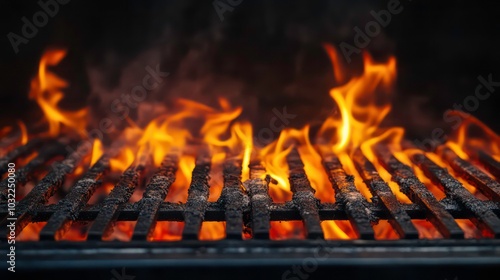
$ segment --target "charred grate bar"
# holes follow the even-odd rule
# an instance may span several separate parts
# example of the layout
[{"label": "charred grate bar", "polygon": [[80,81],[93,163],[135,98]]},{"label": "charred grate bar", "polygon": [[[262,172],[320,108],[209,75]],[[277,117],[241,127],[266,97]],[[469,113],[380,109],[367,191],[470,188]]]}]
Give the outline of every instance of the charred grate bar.
[{"label": "charred grate bar", "polygon": [[250,164],[250,180],[245,182],[246,189],[248,190],[250,198],[251,214],[251,225],[253,237],[257,239],[269,239],[270,223],[270,214],[271,216],[270,205],[272,204],[272,200],[268,193],[269,191],[269,187],[270,177],[268,176],[264,180],[266,170],[260,163],[256,161]]},{"label": "charred grate bar", "polygon": [[103,206],[96,218],[89,231],[88,236],[89,239],[98,240],[105,238],[113,232],[114,224],[117,218],[119,212],[118,209],[128,202],[135,189],[139,185],[139,180],[145,168],[146,162],[146,158],[140,158],[127,169],[120,178],[117,184],[103,202]]},{"label": "charred grate bar", "polygon": [[241,180],[242,169],[240,160],[236,159],[227,159],[224,164],[223,169],[224,184],[221,196],[219,202],[224,205],[225,210],[226,232],[226,239],[242,239],[243,219],[243,207],[248,204],[248,196],[243,192]]},{"label": "charred grate bar", "polygon": [[[39,235],[42,241],[60,241],[71,226],[76,223],[89,223],[86,240],[105,241],[113,231],[117,221],[131,221],[136,223],[131,235],[132,241],[141,242],[150,240],[158,221],[185,222],[181,238],[187,242],[198,242],[202,223],[206,221],[225,222],[225,239],[240,240],[248,238],[255,239],[271,239],[271,221],[303,221],[307,239],[325,239],[321,222],[328,220],[348,220],[360,239],[375,239],[375,233],[371,223],[387,219],[401,239],[417,239],[419,234],[412,220],[428,219],[445,238],[460,239],[465,235],[454,219],[468,219],[480,229],[482,237],[500,238],[500,202],[495,200],[479,200],[449,173],[421,153],[410,157],[433,183],[444,191],[446,198],[439,201],[416,176],[411,168],[401,162],[384,146],[377,146],[374,150],[376,158],[391,175],[400,188],[411,200],[413,204],[400,204],[386,182],[381,177],[372,163],[359,149],[350,157],[356,169],[374,197],[373,202],[368,202],[354,184],[354,177],[345,171],[339,158],[328,150],[318,147],[326,171],[336,195],[336,203],[322,203],[316,197],[299,151],[293,148],[286,158],[289,169],[289,179],[293,199],[284,203],[274,203],[270,196],[269,184],[274,181],[258,160],[252,161],[249,167],[249,179],[242,182],[242,159],[228,156],[222,165],[222,175],[224,182],[221,195],[216,202],[208,201],[210,190],[211,155],[203,149],[197,156],[186,203],[174,203],[164,201],[175,180],[181,154],[179,150],[173,149],[166,155],[158,170],[150,170],[149,155],[141,155],[123,172],[111,191],[101,202],[90,204],[89,199],[107,177],[110,159],[114,153],[111,149],[89,169],[75,180],[67,194],[59,192],[62,197],[56,204],[46,204],[49,200],[90,153],[89,147],[81,146],[62,161],[51,164],[51,169],[16,206],[18,234],[29,223],[46,222]],[[450,150],[442,149],[441,154],[444,160],[456,163],[456,172],[465,174],[483,186],[480,190],[494,198],[496,180],[473,165],[479,158],[473,163],[460,158]],[[141,199],[136,202],[129,202],[133,192],[143,188],[141,182],[145,174],[152,174],[144,188]],[[0,202],[0,216],[3,220],[2,237],[6,237],[7,202]],[[46,163],[35,163],[40,167],[49,165],[53,157],[45,156],[41,150],[37,158],[46,157]],[[40,143],[39,147],[50,147],[51,142]],[[26,175],[31,177],[36,168],[30,168]],[[15,157],[29,157],[28,152]],[[22,154],[22,148],[15,153]]]},{"label": "charred grate bar", "polygon": [[[40,168],[41,166],[54,157],[60,155],[64,156],[67,152],[62,143],[58,142],[53,142],[44,147],[42,147],[41,152],[36,155],[31,161],[21,168],[16,170],[15,176],[16,178],[16,183],[21,186],[23,186],[29,181],[33,179],[32,177],[36,170]],[[0,182],[1,200],[6,200],[7,188],[8,183],[7,178]]]},{"label": "charred grate bar", "polygon": [[164,158],[159,169],[152,177],[147,186],[142,198],[139,202],[140,213],[139,214],[132,238],[134,240],[145,240],[149,238],[154,230],[157,221],[158,213],[161,204],[167,195],[169,188],[176,179],[175,175],[179,158],[178,151],[173,151]]},{"label": "charred grate bar", "polygon": [[401,206],[396,197],[392,192],[389,186],[380,176],[371,162],[362,154],[361,150],[357,149],[353,157],[356,168],[364,181],[374,196],[378,197],[389,212],[391,217],[389,221],[400,237],[401,238],[412,239],[416,239],[419,235],[417,230],[411,222],[411,219]]},{"label": "charred grate bar", "polygon": [[[19,234],[26,225],[30,223],[32,218],[39,207],[43,206],[48,200],[62,185],[66,176],[74,171],[79,163],[82,161],[83,157],[89,153],[90,149],[90,142],[86,145],[79,146],[77,150],[72,153],[64,160],[53,164],[52,169],[33,189],[26,197],[17,204],[16,211],[16,234]],[[1,223],[4,227],[0,230],[5,230],[7,222],[6,218]],[[7,235],[0,231],[1,236],[5,236]]]},{"label": "charred grate bar", "polygon": [[8,170],[8,163],[13,162],[17,159],[24,156],[33,151],[37,148],[42,145],[44,141],[40,138],[36,138],[29,141],[29,142],[24,145],[18,147],[9,152],[9,153],[0,159],[0,175],[4,175]]},{"label": "charred grate bar", "polygon": [[58,203],[58,209],[50,218],[40,234],[40,239],[51,240],[59,240],[70,227],[74,219],[85,205],[100,183],[98,180],[109,167],[109,156],[103,156],[93,166],[72,188],[68,195]]},{"label": "charred grate bar", "polygon": [[374,232],[371,224],[375,219],[368,207],[368,203],[358,190],[354,184],[354,176],[346,174],[337,156],[323,148],[320,148],[323,158],[323,165],[336,192],[336,198],[344,207],[351,223],[359,238],[364,239],[374,239]]},{"label": "charred grate bar", "polygon": [[499,181],[500,179],[500,162],[497,161],[492,157],[486,153],[482,151],[478,151],[474,152],[469,152],[469,156],[470,155],[474,158],[489,172],[494,176],[496,177],[497,181]]},{"label": "charred grate bar", "polygon": [[464,238],[464,234],[451,215],[442,207],[434,196],[416,176],[413,172],[410,167],[402,163],[392,155],[387,147],[380,145],[375,148],[375,152],[380,162],[389,173],[393,174],[392,180],[398,183],[402,192],[408,196],[413,201],[424,207],[427,211],[429,219],[440,232],[444,236],[447,238]]},{"label": "charred grate bar", "polygon": [[422,154],[416,154],[412,156],[412,161],[420,167],[428,177],[432,179],[433,182],[442,187],[447,194],[454,198],[467,209],[473,213],[476,217],[477,225],[491,234],[496,238],[500,237],[500,220],[492,211],[488,209],[476,198],[468,191],[465,188],[461,183],[450,175],[446,169],[440,167],[424,155]]},{"label": "charred grate bar", "polygon": [[439,150],[442,153],[443,157],[450,165],[457,174],[468,182],[476,187],[482,191],[489,198],[496,201],[500,201],[500,183],[494,180],[487,175],[476,167],[468,162],[459,157],[454,151],[447,147],[443,147]]},{"label": "charred grate bar", "polygon": [[304,169],[304,165],[297,150],[293,149],[287,157],[287,161],[289,166],[289,178],[291,189],[293,193],[293,199],[292,199],[299,210],[305,226],[307,239],[315,239],[319,238],[324,239],[324,235],[320,223],[317,205],[319,202],[314,196],[315,190],[312,188]]},{"label": "charred grate bar", "polygon": [[198,239],[198,235],[204,219],[207,206],[207,202],[209,195],[209,174],[211,166],[211,162],[209,154],[205,151],[202,151],[196,161],[196,165],[192,173],[192,180],[188,192],[188,197],[184,213],[185,226],[182,235],[183,239]]},{"label": "charred grate bar", "polygon": [[[269,221],[301,221],[300,211],[286,203],[274,203],[270,202],[268,207],[269,217]],[[183,214],[185,209],[185,205],[171,202],[162,202],[158,210],[158,214],[157,221],[169,221],[184,222]],[[348,219],[344,206],[339,203],[321,203],[318,208],[319,217],[321,221],[330,220],[346,220]],[[438,203],[456,219],[469,219],[475,216],[468,210],[453,200],[446,199]],[[137,221],[140,213],[140,205],[137,203],[128,203],[117,211],[115,221]],[[225,221],[225,209],[218,202],[208,202],[206,208],[204,221]],[[87,205],[78,215],[74,220],[80,222],[90,222],[95,221],[100,212],[104,210],[104,205],[101,204],[97,205]],[[32,218],[31,222],[46,222],[57,210],[57,204],[51,204],[39,208],[36,213]],[[411,219],[426,219],[428,215],[426,209],[417,204],[405,204],[400,207],[408,214]],[[379,220],[390,220],[391,216],[385,206],[371,203],[368,208],[373,215]],[[488,210],[494,211],[495,215],[500,216],[500,202],[482,201]],[[3,203],[0,212],[1,216],[7,216],[7,207]],[[252,214],[253,209],[244,212],[244,216]]]}]

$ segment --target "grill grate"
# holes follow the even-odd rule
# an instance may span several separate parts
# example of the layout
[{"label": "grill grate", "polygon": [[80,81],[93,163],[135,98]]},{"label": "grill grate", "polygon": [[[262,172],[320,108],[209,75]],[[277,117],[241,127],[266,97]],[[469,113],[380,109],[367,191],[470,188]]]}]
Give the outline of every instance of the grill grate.
[{"label": "grill grate", "polygon": [[[336,194],[336,203],[321,203],[316,199],[299,153],[295,148],[286,157],[289,168],[289,177],[292,193],[292,200],[286,203],[274,203],[268,193],[271,177],[265,177],[266,170],[258,161],[250,163],[250,179],[241,183],[242,161],[236,157],[228,158],[223,165],[223,175],[224,183],[221,196],[217,202],[208,202],[211,161],[209,153],[205,151],[198,153],[186,203],[172,203],[164,201],[174,180],[181,152],[175,149],[165,157],[160,168],[151,175],[141,199],[133,204],[128,201],[146,173],[149,164],[146,156],[137,159],[121,176],[109,195],[99,204],[89,206],[88,201],[100,184],[100,180],[109,168],[109,162],[113,152],[106,153],[73,185],[68,194],[56,204],[46,205],[48,201],[62,186],[66,176],[74,171],[89,151],[89,147],[81,146],[61,161],[54,163],[51,171],[16,205],[17,225],[17,235],[29,223],[42,221],[47,223],[40,233],[40,240],[60,240],[74,222],[91,222],[87,235],[87,240],[100,240],[110,235],[116,221],[137,221],[132,236],[132,240],[149,240],[158,221],[184,221],[185,225],[182,234],[182,240],[197,240],[203,221],[226,221],[226,239],[242,240],[243,231],[250,231],[252,239],[269,239],[271,221],[303,220],[307,239],[325,239],[321,221],[328,220],[349,220],[359,239],[369,240],[375,238],[373,224],[380,220],[388,220],[401,239],[418,239],[418,232],[411,219],[428,219],[446,239],[464,239],[464,233],[454,219],[471,219],[482,230],[485,237],[500,238],[500,187],[498,181],[483,172],[472,163],[459,158],[452,150],[443,148],[443,157],[459,175],[482,191],[490,200],[478,200],[453,176],[422,154],[415,154],[412,159],[436,185],[444,191],[446,197],[439,202],[413,172],[411,168],[401,162],[384,146],[376,146],[375,153],[382,166],[390,172],[396,182],[413,203],[408,205],[399,203],[387,184],[380,176],[371,162],[358,149],[353,156],[354,165],[376,199],[369,203],[354,185],[354,177],[346,173],[336,155],[320,148],[323,164]],[[38,140],[17,148],[0,160],[2,164],[24,157],[31,151],[41,148],[37,157],[18,170],[26,179],[40,166],[52,159],[65,153],[60,143],[49,143]],[[2,195],[0,203],[1,233],[4,239],[7,235],[5,225],[7,221],[6,185],[4,180],[0,184]],[[499,165],[494,159],[483,152],[476,152],[474,158],[495,176]],[[6,171],[5,166],[0,166],[0,170]]]}]

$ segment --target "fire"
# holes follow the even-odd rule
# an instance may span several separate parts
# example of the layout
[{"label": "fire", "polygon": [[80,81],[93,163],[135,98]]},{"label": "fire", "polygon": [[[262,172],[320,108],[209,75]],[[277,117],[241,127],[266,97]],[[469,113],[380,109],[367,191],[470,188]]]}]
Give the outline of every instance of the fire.
[{"label": "fire", "polygon": [[[390,102],[393,84],[395,80],[396,70],[396,61],[394,57],[389,58],[388,62],[379,64],[375,63],[369,54],[364,53],[364,71],[362,76],[353,78],[345,84],[334,88],[330,90],[330,95],[338,107],[340,114],[329,117],[323,124],[318,135],[320,139],[332,139],[325,144],[333,144],[333,151],[337,153],[345,151],[351,151],[355,148],[359,147],[363,142],[371,138],[377,131],[381,122],[390,111],[391,107]],[[329,137],[333,133],[333,137]]]},{"label": "fire", "polygon": [[[107,151],[114,152],[110,162],[113,175],[120,174],[140,159],[148,158],[147,173],[159,167],[165,156],[175,151],[180,151],[176,179],[170,188],[165,201],[173,203],[186,202],[196,158],[202,150],[211,156],[210,190],[209,201],[214,203],[219,199],[223,186],[223,165],[226,160],[238,160],[242,167],[242,182],[249,177],[249,164],[251,160],[260,160],[271,177],[270,194],[274,202],[283,203],[292,200],[287,155],[296,148],[304,164],[304,168],[317,199],[323,203],[335,203],[335,193],[324,170],[319,150],[325,148],[337,155],[347,173],[355,177],[355,185],[367,200],[371,201],[372,195],[358,173],[351,156],[358,148],[370,160],[402,204],[412,203],[377,160],[374,151],[377,145],[387,145],[398,160],[412,167],[418,177],[438,199],[445,196],[410,160],[411,154],[424,152],[416,149],[403,149],[404,128],[396,127],[385,128],[381,125],[391,109],[391,101],[396,75],[396,58],[390,57],[384,62],[377,62],[367,53],[363,54],[363,72],[358,76],[351,77],[338,52],[332,45],[325,44],[324,48],[332,63],[333,75],[336,85],[329,92],[336,109],[323,123],[313,138],[311,134],[316,128],[307,125],[299,129],[293,128],[283,129],[275,141],[264,147],[255,146],[253,142],[253,128],[250,122],[241,119],[242,107],[231,105],[228,100],[219,97],[217,106],[212,107],[195,101],[179,99],[171,104],[165,104],[163,113],[146,123],[137,123],[130,119],[126,119],[128,126],[114,139],[111,147],[104,147],[102,139],[93,139],[93,149],[88,161],[93,165]],[[63,128],[75,132],[84,138],[88,108],[75,111],[63,111],[58,104],[64,97],[62,90],[67,87],[68,83],[49,70],[49,66],[57,66],[67,53],[63,50],[50,50],[43,55],[40,62],[38,74],[31,82],[30,98],[37,102],[44,114],[48,127],[47,135],[54,138],[64,133]],[[464,116],[462,126],[457,130],[456,135],[445,144],[465,159],[472,148],[485,149],[499,161],[500,157],[499,136],[473,117]],[[301,222],[271,222],[271,239],[304,238],[304,228]],[[327,239],[349,239],[357,237],[349,221],[324,221],[321,225]],[[179,240],[184,226],[183,222],[158,222],[151,240]],[[201,240],[215,240],[225,238],[225,222],[203,222],[200,234]],[[110,239],[129,240],[136,222],[118,222],[114,232]],[[382,221],[374,227],[377,239],[389,239],[398,237],[388,222]],[[431,223],[424,221],[413,221],[423,238],[436,238],[440,236]],[[444,168],[450,168],[436,153],[428,152],[427,156]],[[43,224],[29,226],[25,232],[26,240],[31,239],[32,232],[39,232]],[[28,132],[24,124],[19,123],[22,144],[28,141]],[[130,201],[135,202],[141,199],[144,189],[142,185],[137,188]],[[114,187],[108,181],[97,193],[106,195]],[[480,138],[469,137],[468,130],[473,127],[479,128]],[[78,240],[82,238],[76,228],[67,238]],[[460,221],[460,226],[471,233],[469,221]],[[462,181],[468,190],[475,194],[476,189]],[[84,168],[78,165],[77,172],[84,172]]]},{"label": "fire", "polygon": [[[10,126],[6,126],[0,129],[0,136],[2,140],[2,144],[0,146],[0,156],[4,156],[7,152],[15,146],[20,145],[25,145],[28,141],[28,132],[25,124],[22,121],[18,120],[16,122],[19,128],[19,132],[18,134],[14,127]],[[11,132],[16,131],[16,134]]]},{"label": "fire", "polygon": [[498,161],[500,161],[500,136],[498,135],[486,125],[476,118],[470,115],[460,111],[454,111],[450,113],[461,118],[461,123],[457,130],[454,132],[446,143],[446,145],[454,151],[458,155],[464,159],[469,159],[468,153],[472,152],[475,150],[482,150],[493,156]]},{"label": "fire", "polygon": [[[386,63],[376,63],[368,53],[363,54],[364,70],[361,76],[352,78],[345,84],[330,89],[330,95],[338,107],[339,114],[331,116],[324,122],[317,136],[322,145],[331,146],[333,152],[337,154],[347,172],[355,176],[355,184],[364,196],[370,201],[371,195],[356,170],[350,156],[355,149],[360,148],[363,143],[381,133],[380,124],[390,111],[392,90],[396,75],[396,58],[390,57]],[[333,64],[339,61],[337,52],[332,52],[327,49]],[[339,66],[334,66],[334,71],[346,71]],[[340,78],[336,74],[335,79],[340,83]]]},{"label": "fire", "polygon": [[59,136],[63,124],[81,135],[85,135],[85,130],[87,123],[87,117],[88,109],[85,108],[77,111],[64,111],[57,106],[63,98],[65,94],[61,91],[68,86],[67,82],[49,70],[48,66],[53,66],[58,65],[61,60],[67,55],[65,50],[58,49],[45,52],[40,61],[38,75],[31,81],[31,89],[29,95],[30,98],[36,101],[42,110],[48,123],[49,127],[48,135],[54,137]]},{"label": "fire", "polygon": [[[310,127],[306,126],[300,130],[294,129],[286,129],[282,131],[278,139],[260,150],[259,155],[267,171],[276,182],[270,186],[270,195],[275,202],[284,202],[289,201],[292,197],[288,175],[289,170],[286,158],[293,148],[297,148],[305,166],[304,168],[313,188],[316,190],[315,197],[323,202],[334,202],[334,193],[323,170],[320,156],[310,141],[309,133]],[[295,222],[276,222],[271,224],[271,238],[275,239],[292,238],[303,238],[304,230]],[[350,237],[345,233],[346,228],[344,222],[339,222],[330,221],[321,223],[327,238],[346,239]]]},{"label": "fire", "polygon": [[92,153],[91,157],[90,166],[94,165],[97,161],[103,154],[103,147],[102,142],[98,139],[94,139],[94,141],[92,149]]},{"label": "fire", "polygon": [[[241,158],[243,170],[243,178],[248,177],[248,165],[252,151],[252,128],[250,123],[235,121],[241,113],[241,107],[232,108],[228,101],[221,98],[219,102],[219,108],[213,108],[197,102],[183,99],[179,99],[170,111],[152,120],[143,128],[130,121],[131,125],[124,130],[120,138],[125,141],[125,146],[121,150],[119,155],[111,160],[112,171],[123,172],[134,160],[138,151],[152,155],[154,165],[159,166],[164,157],[173,149],[178,149],[185,152],[180,156],[178,170],[174,184],[170,188],[166,200],[172,202],[186,202],[188,189],[194,167],[195,155],[199,153],[196,149],[192,155],[189,151],[195,142],[201,138],[212,158],[212,166],[209,201],[216,201],[220,195],[223,186],[222,179],[222,165],[224,160],[229,157]],[[154,234],[154,240],[170,240],[178,238],[175,234],[180,234],[178,223],[161,223]],[[203,239],[220,239],[224,237],[224,223],[204,223],[199,236]],[[196,127],[196,123],[202,123],[202,127]]]},{"label": "fire", "polygon": [[26,126],[23,122],[18,120],[17,123],[21,132],[20,143],[22,145],[26,144],[28,141],[28,134]]},{"label": "fire", "polygon": [[[396,61],[393,56],[385,63],[376,63],[368,54],[364,53],[364,71],[361,76],[352,78],[346,82],[346,71],[342,65],[338,53],[332,45],[323,45],[332,62],[334,77],[339,86],[330,89],[330,95],[337,106],[339,114],[333,115],[326,119],[319,131],[317,138],[318,144],[331,147],[332,151],[338,155],[346,171],[350,174],[355,175],[356,185],[369,201],[371,194],[360,178],[349,155],[357,148],[380,132],[379,125],[391,109],[390,100],[396,72]],[[322,167],[320,156],[311,142],[309,134],[309,125],[300,130],[290,129],[283,130],[277,140],[261,150],[260,155],[268,173],[276,180],[277,184],[271,185],[270,193],[274,201],[284,202],[291,199],[290,186],[288,182],[288,169],[286,161],[286,157],[293,147],[297,147],[305,166],[306,171],[317,198],[324,202],[334,202],[334,192]],[[353,229],[340,222],[323,222],[323,226],[327,238],[345,239],[355,237]],[[275,225],[272,229],[282,233],[293,233],[293,224],[280,223]]]}]

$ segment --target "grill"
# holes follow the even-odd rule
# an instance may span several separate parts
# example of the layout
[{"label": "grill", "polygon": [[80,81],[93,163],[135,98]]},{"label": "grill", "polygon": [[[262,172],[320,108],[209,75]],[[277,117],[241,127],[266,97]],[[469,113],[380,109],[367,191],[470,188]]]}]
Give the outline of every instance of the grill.
[{"label": "grill", "polygon": [[[273,180],[257,160],[251,161],[249,180],[241,182],[242,162],[238,157],[229,157],[224,161],[222,174],[211,174],[211,155],[202,147],[197,148],[196,166],[193,170],[186,203],[173,203],[164,201],[174,180],[181,151],[174,149],[167,154],[158,170],[150,170],[147,157],[140,157],[121,175],[111,192],[98,204],[88,204],[89,199],[106,178],[110,158],[115,152],[113,147],[73,183],[73,187],[56,203],[48,203],[50,197],[60,190],[67,175],[73,173],[89,152],[89,145],[82,145],[70,153],[66,147],[67,141],[50,141],[35,139],[11,151],[0,160],[2,175],[8,171],[7,163],[21,159],[36,150],[38,155],[16,171],[17,184],[23,184],[32,179],[37,170],[51,162],[54,157],[65,156],[63,160],[51,164],[50,170],[23,199],[17,202],[14,216],[9,212],[7,179],[1,182],[2,239],[7,236],[7,225],[14,221],[17,235],[30,223],[46,222],[36,242],[18,242],[16,254],[18,264],[27,274],[42,271],[53,272],[63,270],[79,271],[80,276],[91,276],[85,267],[91,265],[104,278],[112,278],[116,272],[126,268],[131,275],[155,276],[167,269],[173,275],[191,276],[210,272],[213,265],[237,273],[238,269],[259,267],[271,275],[282,276],[295,265],[303,269],[300,273],[327,273],[369,275],[374,271],[382,275],[408,269],[427,267],[411,277],[430,275],[441,278],[461,276],[457,273],[471,273],[470,268],[482,267],[484,274],[500,264],[500,186],[499,182],[500,164],[484,151],[470,151],[471,161],[464,160],[449,148],[441,147],[440,153],[458,175],[481,191],[488,199],[482,201],[470,193],[454,176],[420,152],[410,158],[447,196],[439,201],[415,175],[411,167],[398,160],[387,147],[380,145],[375,148],[376,158],[413,203],[401,204],[370,161],[359,149],[351,156],[356,168],[373,195],[372,202],[368,202],[354,184],[354,177],[346,173],[338,157],[326,149],[318,146],[325,171],[328,175],[336,197],[336,203],[322,203],[316,199],[299,153],[295,148],[287,156],[290,186],[293,193],[292,200],[285,203],[274,203],[269,194],[269,185]],[[305,240],[270,240],[270,221],[303,221],[305,232]],[[181,240],[172,242],[148,242],[156,224],[161,221],[185,222]],[[326,220],[348,220],[357,236],[355,240],[325,240],[321,222]],[[199,241],[199,231],[204,221],[225,222],[226,239],[215,241]],[[100,241],[112,232],[116,221],[137,221],[130,242]],[[413,223],[413,219],[427,219],[442,234],[442,239],[419,239],[419,233]],[[375,240],[373,224],[381,220],[387,220],[399,236],[398,240]],[[86,242],[60,241],[73,223],[86,223]],[[488,238],[466,239],[455,219],[470,219],[481,231],[481,235]],[[209,176],[222,176],[224,184],[220,198],[215,202],[209,202]],[[146,183],[142,198],[133,204],[128,200],[144,179]],[[241,277],[259,276],[254,270]],[[186,271],[186,267],[196,267],[200,270]],[[357,267],[366,267],[365,271],[356,271]],[[492,177],[481,170],[487,170]],[[250,238],[243,238],[245,232]],[[385,267],[393,268],[384,272]]]}]

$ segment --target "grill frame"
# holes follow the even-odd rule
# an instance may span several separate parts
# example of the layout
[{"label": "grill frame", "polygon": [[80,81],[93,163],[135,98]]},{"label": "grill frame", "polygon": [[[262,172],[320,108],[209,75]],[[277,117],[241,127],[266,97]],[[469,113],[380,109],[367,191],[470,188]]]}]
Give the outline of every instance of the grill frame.
[{"label": "grill frame", "polygon": [[[218,202],[207,202],[208,194],[209,157],[200,153],[189,192],[195,192],[191,199],[182,204],[163,201],[172,181],[151,183],[151,187],[137,203],[126,202],[140,181],[147,161],[143,158],[132,164],[120,178],[115,198],[109,195],[114,202],[112,211],[105,221],[137,221],[141,212],[149,210],[144,202],[155,198],[155,207],[146,220],[148,225],[135,232],[131,241],[99,241],[107,225],[94,232],[90,231],[88,239],[83,242],[65,241],[53,241],[58,232],[55,227],[38,242],[25,241],[16,243],[16,257],[18,266],[23,268],[25,274],[34,276],[39,273],[55,275],[62,269],[77,274],[83,279],[88,267],[98,269],[104,278],[111,278],[109,270],[124,267],[131,268],[136,275],[158,275],[167,271],[172,274],[186,275],[186,269],[203,277],[203,269],[219,268],[229,271],[236,268],[247,271],[251,276],[255,268],[264,269],[280,276],[291,267],[303,265],[304,260],[316,260],[318,267],[345,277],[357,272],[369,277],[375,272],[382,277],[386,272],[380,269],[391,267],[390,271],[420,268],[426,268],[426,273],[418,273],[419,277],[442,275],[444,270],[453,280],[453,274],[462,271],[466,273],[479,268],[488,271],[500,266],[500,239],[464,239],[456,234],[444,239],[417,239],[411,234],[396,240],[373,240],[373,234],[359,234],[360,239],[344,240],[322,240],[323,232],[316,229],[318,220],[351,220],[359,209],[346,206],[349,200],[338,197],[336,203],[320,203],[314,196],[298,152],[294,149],[287,159],[290,169],[290,181],[294,195],[292,200],[285,203],[273,203],[268,194],[270,178],[262,179],[266,171],[257,161],[250,164],[250,180],[241,183],[241,164],[236,160],[226,160],[223,171],[224,189]],[[33,205],[22,201],[17,203],[21,212],[28,215],[27,221],[32,222],[48,221],[61,211],[61,205],[71,205],[71,210],[64,211],[63,220],[70,219],[70,223],[83,223],[94,222],[100,213],[106,212],[110,205],[106,199],[100,204],[90,205],[84,202],[90,197],[87,192],[72,196],[68,194],[56,204],[41,205],[38,198],[26,196],[39,204]],[[370,221],[395,220],[398,212],[403,212],[412,219],[428,219],[430,214],[427,206],[414,198],[411,204],[396,203],[391,210],[387,208],[388,203],[395,203],[380,198],[383,188],[379,185],[370,189],[377,198],[371,202],[355,200],[370,213]],[[254,238],[246,240],[236,237],[241,231],[234,227],[226,239],[214,241],[199,241],[195,233],[203,221],[226,221],[228,217],[233,218],[252,228]],[[145,241],[152,225],[160,221],[190,222],[196,220],[191,231],[179,241]],[[308,219],[304,230],[315,229],[305,240],[269,240],[269,221],[303,221]],[[358,193],[352,186],[351,180],[334,155],[323,156],[325,169],[337,194],[344,190],[349,195]],[[67,156],[65,161],[53,164],[53,176],[50,171],[42,192],[54,193],[62,183],[62,179],[83,157],[78,150]],[[434,202],[433,207],[440,208],[454,219],[476,219],[476,215],[465,205],[447,194],[445,198]],[[374,168],[358,157],[359,162],[354,159],[358,171],[368,171],[362,176],[365,181],[383,183]],[[388,154],[384,163],[404,172],[399,174],[415,176],[408,168]],[[500,201],[480,201],[482,209],[500,216]],[[178,151],[165,157],[167,167],[163,171],[171,175],[175,173]],[[5,219],[8,215],[7,204],[4,199],[0,204],[0,218]],[[198,193],[203,195],[203,203],[199,204],[194,199]],[[317,259],[318,252],[328,252],[327,258]],[[202,211],[202,216],[185,217],[194,209],[197,216]],[[243,192],[238,186],[238,181],[246,187],[247,192]],[[67,197],[78,197],[73,203],[68,204]],[[232,197],[239,197],[242,201],[231,201]],[[161,168],[155,174],[163,176]],[[3,241],[7,235],[0,231]],[[228,215],[228,209],[237,215]],[[482,172],[476,169],[471,172]]]},{"label": "grill frame", "polygon": [[[295,206],[289,203],[272,203],[269,205],[270,221],[301,221],[300,211]],[[169,221],[184,222],[183,214],[185,210],[185,204],[181,204],[169,202],[162,202],[158,211],[157,221]],[[321,221],[330,220],[348,220],[344,207],[341,203],[320,203],[318,206],[318,213]],[[451,199],[445,198],[440,201],[441,206],[456,219],[468,219],[474,217],[467,209]],[[211,221],[220,222],[225,221],[225,208],[220,202],[208,202],[205,214],[204,221]],[[133,203],[126,203],[122,209],[118,210],[118,215],[116,221],[136,221],[141,207],[138,202]],[[94,220],[105,204],[100,204],[92,205],[86,205],[75,218],[75,222],[89,222]],[[57,204],[50,204],[37,209],[36,214],[32,219],[33,222],[46,222],[57,210]],[[407,213],[413,219],[426,219],[426,213],[422,206],[413,203],[400,205],[401,209]],[[370,203],[368,207],[375,217],[380,220],[386,220],[390,218],[390,214],[381,203]],[[485,207],[500,216],[500,202],[492,201],[483,201]],[[244,222],[250,222],[248,218],[252,213],[248,204],[243,210]],[[5,217],[7,214],[7,203],[0,203],[0,217]]]},{"label": "grill frame", "polygon": [[16,264],[21,275],[32,276],[49,276],[59,280],[70,275],[77,279],[113,279],[113,270],[135,277],[159,277],[167,275],[181,279],[192,279],[192,277],[202,277],[206,279],[234,279],[234,275],[239,275],[237,279],[295,279],[282,276],[287,272],[298,266],[303,271],[307,261],[317,264],[316,268],[307,274],[313,278],[330,276],[370,279],[374,277],[405,277],[405,279],[463,279],[488,279],[497,272],[500,265],[500,240],[482,239],[456,240],[415,240],[352,240],[348,241],[298,240],[275,241],[265,240],[238,240],[204,241],[185,240],[176,242],[159,242],[133,241],[125,243],[96,241],[76,242],[59,241],[27,242],[18,245],[16,255]]}]

